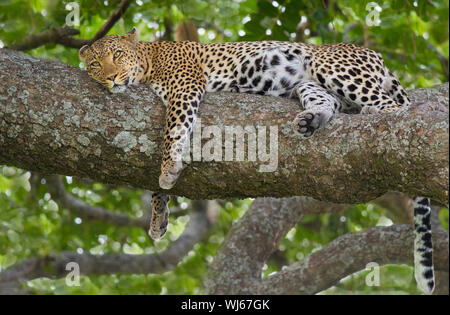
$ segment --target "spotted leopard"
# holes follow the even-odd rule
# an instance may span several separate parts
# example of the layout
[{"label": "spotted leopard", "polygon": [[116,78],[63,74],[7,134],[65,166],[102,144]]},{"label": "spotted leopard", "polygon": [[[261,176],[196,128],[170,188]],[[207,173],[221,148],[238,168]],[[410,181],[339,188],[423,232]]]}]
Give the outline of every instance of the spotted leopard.
[{"label": "spotted leopard", "polygon": [[[173,187],[183,168],[181,158],[186,140],[190,135],[196,120],[198,110],[205,92],[228,91],[297,98],[302,109],[293,122],[294,129],[301,135],[308,137],[327,124],[334,114],[341,112],[382,113],[396,111],[410,104],[407,94],[393,73],[387,69],[381,56],[370,49],[347,43],[318,45],[300,43],[271,41],[200,44],[195,42],[143,42],[135,40],[138,32],[134,29],[123,36],[109,35],[79,50],[79,56],[84,61],[89,75],[114,93],[124,91],[127,86],[135,84],[148,84],[167,106],[163,157],[159,182],[161,188],[168,189]],[[423,292],[432,293],[434,286],[430,217],[430,200],[417,196],[414,200],[415,218],[415,276]],[[161,238],[166,231],[168,222],[168,195],[156,192],[152,197],[153,212],[150,233],[153,238]]]}]

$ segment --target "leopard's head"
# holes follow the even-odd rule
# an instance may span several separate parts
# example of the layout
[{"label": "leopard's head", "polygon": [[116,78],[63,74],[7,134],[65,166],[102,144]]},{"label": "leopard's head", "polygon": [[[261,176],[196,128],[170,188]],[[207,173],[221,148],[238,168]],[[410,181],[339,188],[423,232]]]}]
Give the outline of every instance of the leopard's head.
[{"label": "leopard's head", "polygon": [[139,61],[137,51],[137,32],[135,28],[124,36],[116,35],[110,35],[102,38],[96,41],[91,45],[86,45],[80,48],[79,52],[79,56],[86,66],[89,76],[103,85],[113,93],[120,92],[126,89],[126,86],[137,82],[140,78],[140,73]]}]

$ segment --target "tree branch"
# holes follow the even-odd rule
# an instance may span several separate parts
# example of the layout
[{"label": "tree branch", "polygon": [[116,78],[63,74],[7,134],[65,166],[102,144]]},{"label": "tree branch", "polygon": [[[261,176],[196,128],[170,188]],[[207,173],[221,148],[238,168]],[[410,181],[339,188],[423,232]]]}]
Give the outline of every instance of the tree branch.
[{"label": "tree branch", "polygon": [[[314,294],[330,287],[346,276],[363,269],[369,261],[383,265],[389,263],[413,263],[413,232],[412,225],[397,225],[373,228],[358,234],[347,234],[335,240],[320,250],[310,255],[301,261],[281,270],[265,279],[261,279],[261,274],[264,263],[277,248],[287,232],[307,213],[325,213],[341,211],[339,207],[304,197],[282,199],[264,198],[257,198],[245,215],[233,227],[218,252],[210,268],[205,284],[208,294]],[[448,273],[449,260],[448,233],[438,229],[433,229],[435,270]]]},{"label": "tree branch", "polygon": [[[409,93],[414,105],[408,110],[391,114],[369,115],[337,115],[326,128],[307,140],[297,135],[290,126],[299,109],[298,100],[247,94],[219,93],[207,94],[199,112],[203,126],[215,125],[223,130],[223,126],[273,126],[277,128],[278,150],[271,150],[276,155],[277,169],[273,172],[259,172],[259,167],[270,162],[192,162],[187,164],[176,185],[169,193],[196,199],[269,196],[280,197],[308,195],[317,199],[343,203],[358,203],[372,200],[389,191],[400,191],[410,195],[425,195],[442,204],[448,204],[448,164],[449,160],[448,113],[448,83],[433,88],[413,90]],[[91,80],[86,73],[58,62],[33,58],[20,52],[3,49],[0,54],[0,163],[40,172],[88,177],[101,182],[116,184],[124,184],[160,192],[158,183],[161,157],[165,110],[158,97],[145,86],[133,87],[126,93],[113,95]]]},{"label": "tree branch", "polygon": [[[258,284],[254,283],[251,289],[255,294],[313,294],[329,288],[348,275],[364,269],[369,262],[375,262],[380,265],[391,264],[413,263],[413,241],[414,237],[411,225],[395,225],[388,227],[377,227],[358,234],[349,234],[342,236],[300,262],[286,268],[262,281]],[[435,248],[434,258],[436,271],[444,270],[448,272],[448,233],[439,232],[434,236]]]},{"label": "tree branch", "polygon": [[46,176],[47,186],[52,197],[58,204],[61,207],[65,208],[74,213],[82,218],[89,220],[95,220],[100,221],[114,225],[119,226],[138,227],[143,229],[147,232],[150,226],[151,214],[151,200],[147,200],[150,198],[143,198],[145,203],[144,207],[146,210],[144,215],[140,218],[134,218],[122,213],[116,213],[100,207],[90,205],[66,192],[61,176],[55,175]]},{"label": "tree branch", "polygon": [[80,48],[84,45],[90,44],[94,42],[98,39],[106,35],[109,31],[125,12],[131,3],[131,0],[123,0],[113,12],[105,23],[94,36],[92,39],[86,39],[74,38],[73,35],[79,35],[80,31],[79,30],[67,27],[63,27],[46,30],[38,34],[33,34],[27,37],[20,42],[8,46],[8,48],[22,51],[36,48],[48,44],[59,44],[71,48]]},{"label": "tree branch", "polygon": [[60,44],[67,47],[72,48],[79,48],[84,45],[89,43],[89,40],[81,39],[72,36],[80,34],[80,31],[69,27],[62,27],[60,28],[55,28],[43,31],[38,34],[33,34],[29,36],[17,43],[8,46],[8,48],[19,50],[23,51],[32,49],[48,44]]},{"label": "tree branch", "polygon": [[120,4],[118,6],[111,14],[108,19],[103,26],[99,29],[95,35],[90,41],[91,43],[105,36],[109,31],[115,24],[123,15],[128,8],[131,3],[131,0],[122,0]]}]

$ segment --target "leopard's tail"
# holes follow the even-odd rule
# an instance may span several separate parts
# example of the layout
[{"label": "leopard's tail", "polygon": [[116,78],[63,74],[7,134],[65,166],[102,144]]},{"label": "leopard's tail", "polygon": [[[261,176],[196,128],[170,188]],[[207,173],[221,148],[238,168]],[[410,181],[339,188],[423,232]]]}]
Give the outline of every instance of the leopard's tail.
[{"label": "leopard's tail", "polygon": [[433,253],[431,227],[431,213],[430,198],[416,197],[413,199],[414,209],[414,228],[415,232],[414,251],[415,278],[420,289],[429,295],[433,292],[435,284],[433,262]]}]

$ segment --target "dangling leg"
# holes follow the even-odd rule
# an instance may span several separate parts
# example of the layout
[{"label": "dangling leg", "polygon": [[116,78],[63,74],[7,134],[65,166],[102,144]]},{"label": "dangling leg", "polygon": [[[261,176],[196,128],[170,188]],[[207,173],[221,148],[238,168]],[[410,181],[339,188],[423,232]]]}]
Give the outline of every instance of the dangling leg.
[{"label": "dangling leg", "polygon": [[416,197],[413,199],[414,205],[414,228],[415,232],[414,249],[414,254],[415,276],[418,285],[425,293],[430,294],[433,292],[435,283],[434,278],[433,257],[433,252],[431,232],[431,212],[430,201],[428,198],[420,197]]},{"label": "dangling leg", "polygon": [[168,204],[170,197],[167,195],[159,193],[152,193],[151,203],[152,205],[152,214],[150,226],[150,235],[154,240],[159,239],[163,237],[167,231],[169,211]]},{"label": "dangling leg", "polygon": [[[183,168],[182,160],[184,147],[193,129],[197,116],[198,107],[202,99],[205,89],[204,82],[200,81],[195,84],[191,83],[187,89],[182,85],[172,89],[172,93],[168,100],[168,105],[166,115],[166,124],[164,140],[164,147],[163,158],[161,166],[161,174],[159,178],[159,184],[162,189],[171,189],[175,184]],[[188,79],[188,74],[185,75]]]},{"label": "dangling leg", "polygon": [[[163,157],[161,165],[161,174],[159,178],[159,184],[162,189],[171,189],[175,184],[183,168],[182,157],[183,149],[187,138],[190,134],[192,129],[193,123],[181,122],[179,116],[183,115],[180,109],[178,109],[174,106],[169,106],[166,115],[166,126],[164,140],[164,148]],[[197,112],[192,110],[192,120],[195,121]],[[187,120],[185,116],[183,120]],[[176,116],[175,113],[179,113]]]},{"label": "dangling leg", "polygon": [[312,136],[314,132],[325,125],[335,113],[339,112],[341,108],[341,104],[339,99],[330,93],[324,88],[314,81],[303,81],[293,90],[299,98],[304,110],[298,114],[294,121],[294,127],[298,132],[306,137]]}]

